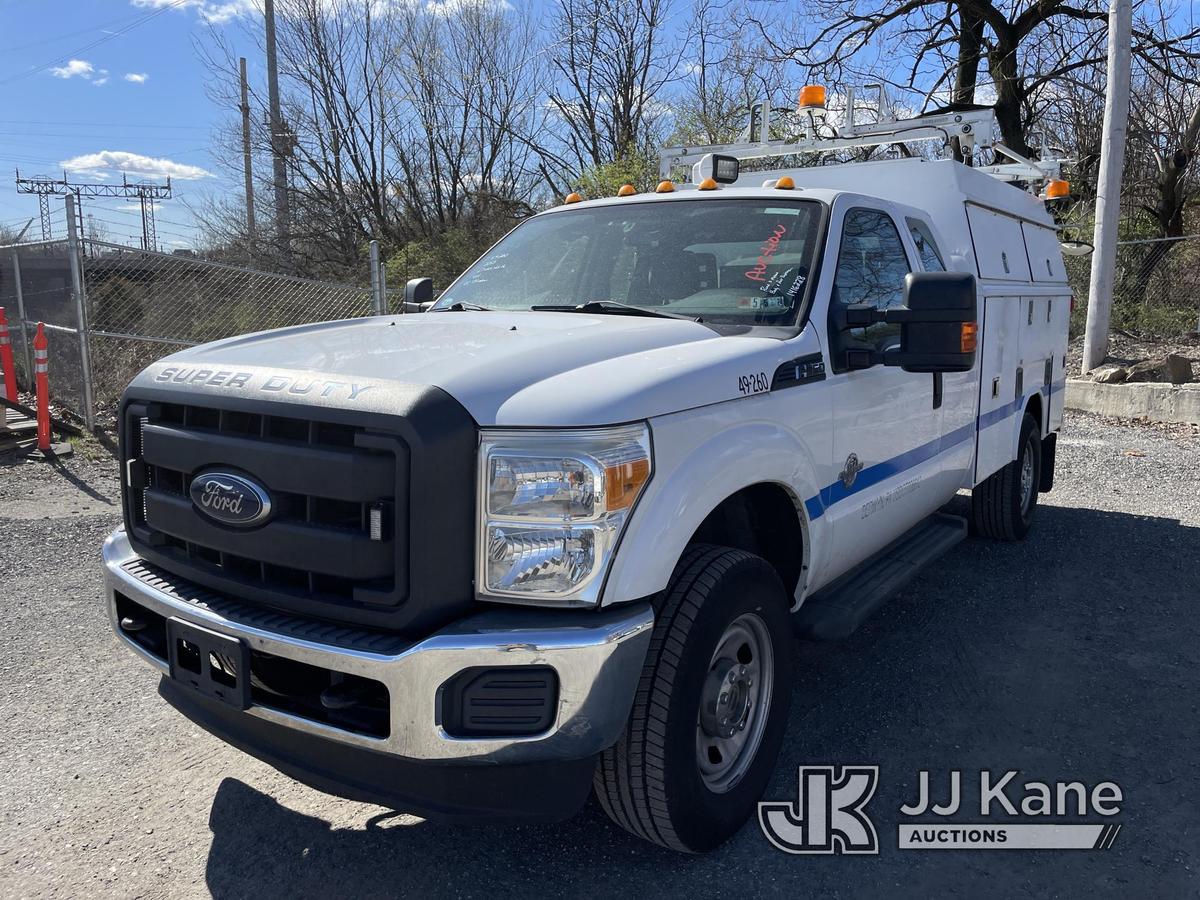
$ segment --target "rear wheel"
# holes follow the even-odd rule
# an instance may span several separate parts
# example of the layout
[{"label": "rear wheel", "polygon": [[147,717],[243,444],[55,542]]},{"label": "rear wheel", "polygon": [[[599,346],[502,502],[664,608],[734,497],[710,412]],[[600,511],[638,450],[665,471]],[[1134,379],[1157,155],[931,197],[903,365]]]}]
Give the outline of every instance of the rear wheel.
[{"label": "rear wheel", "polygon": [[976,534],[1001,540],[1014,541],[1024,538],[1032,524],[1041,480],[1042,453],[1038,422],[1027,412],[1023,418],[1018,444],[1017,458],[974,488],[972,495],[973,526]]},{"label": "rear wheel", "polygon": [[786,725],[791,683],[791,645],[786,593],[774,569],[762,559],[744,551],[698,544],[684,555],[663,598],[627,728],[617,743],[603,754],[595,779],[595,792],[610,818],[635,835],[675,850],[699,853],[713,848],[735,833],[753,812],[772,773]]}]

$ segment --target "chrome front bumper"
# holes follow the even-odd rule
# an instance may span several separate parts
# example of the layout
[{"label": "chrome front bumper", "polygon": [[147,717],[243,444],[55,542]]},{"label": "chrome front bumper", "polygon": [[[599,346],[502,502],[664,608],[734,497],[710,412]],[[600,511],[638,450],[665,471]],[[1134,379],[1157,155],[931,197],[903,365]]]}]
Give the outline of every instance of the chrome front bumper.
[{"label": "chrome front bumper", "polygon": [[[596,754],[616,741],[625,726],[653,627],[653,611],[647,603],[632,604],[601,612],[520,608],[491,610],[463,619],[414,644],[364,650],[369,641],[356,642],[350,629],[333,628],[340,636],[337,644],[316,640],[323,628],[276,614],[232,614],[229,609],[250,609],[233,601],[228,607],[199,601],[153,585],[131,572],[140,560],[121,528],[108,537],[103,548],[106,602],[114,631],[127,647],[165,675],[168,662],[148,652],[121,632],[116,610],[115,592],[165,618],[175,617],[242,640],[255,650],[338,672],[370,678],[387,686],[390,706],[390,734],[379,739],[260,705],[253,705],[244,713],[306,734],[408,759],[465,764],[514,764],[581,759]],[[558,673],[559,687],[557,716],[549,731],[533,736],[469,739],[450,737],[437,722],[438,690],[454,675],[473,666],[549,665]]]}]

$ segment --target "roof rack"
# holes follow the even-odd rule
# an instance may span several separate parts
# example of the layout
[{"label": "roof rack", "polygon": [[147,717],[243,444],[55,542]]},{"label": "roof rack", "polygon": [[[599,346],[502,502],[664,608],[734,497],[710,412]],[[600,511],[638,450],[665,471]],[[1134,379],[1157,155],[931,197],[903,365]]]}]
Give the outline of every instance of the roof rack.
[{"label": "roof rack", "polygon": [[845,123],[836,128],[825,120],[824,89],[816,94],[822,106],[804,105],[805,92],[799,113],[807,122],[801,136],[794,140],[768,139],[771,108],[769,103],[759,102],[752,107],[750,124],[742,132],[737,142],[689,147],[666,147],[659,152],[661,177],[668,178],[674,166],[692,165],[692,182],[699,182],[712,167],[714,156],[741,160],[802,154],[825,154],[839,150],[938,141],[947,149],[955,138],[969,160],[976,148],[990,149],[1012,162],[976,167],[978,171],[1008,182],[1038,183],[1059,178],[1064,160],[1056,158],[1032,160],[993,140],[996,119],[993,108],[963,104],[911,118],[894,118],[882,84],[869,84],[865,89],[879,89],[878,122],[855,125],[855,91],[852,86],[845,89],[847,113]]}]

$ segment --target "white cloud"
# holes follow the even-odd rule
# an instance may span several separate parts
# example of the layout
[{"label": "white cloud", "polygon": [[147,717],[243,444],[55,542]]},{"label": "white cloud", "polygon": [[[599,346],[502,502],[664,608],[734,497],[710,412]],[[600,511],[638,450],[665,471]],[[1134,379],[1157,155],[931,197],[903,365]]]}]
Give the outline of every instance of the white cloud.
[{"label": "white cloud", "polygon": [[230,0],[230,2],[217,3],[205,2],[200,9],[200,17],[210,24],[221,25],[239,17],[252,15],[258,13],[258,5],[252,0]]},{"label": "white cloud", "polygon": [[242,16],[257,14],[261,8],[260,0],[130,0],[131,4],[136,7],[157,9],[169,7],[179,10],[194,9],[202,20],[209,23],[220,25]]},{"label": "white cloud", "polygon": [[103,76],[93,80],[92,84],[97,87],[100,87],[106,84],[109,80],[108,76]]},{"label": "white cloud", "polygon": [[147,73],[140,73],[128,72],[123,75],[123,79],[126,81],[137,84],[143,84],[147,81],[149,77]]},{"label": "white cloud", "polygon": [[425,9],[434,15],[441,16],[448,16],[460,13],[466,8],[477,7],[507,11],[513,9],[512,4],[505,0],[426,0]]},{"label": "white cloud", "polygon": [[51,68],[49,72],[56,77],[67,79],[74,77],[80,77],[86,80],[90,79],[95,71],[93,64],[84,60],[72,59],[64,66]]},{"label": "white cloud", "polygon": [[94,153],[85,154],[63,161],[59,164],[65,170],[104,179],[116,172],[159,178],[169,177],[178,180],[195,180],[211,177],[212,173],[200,167],[177,162],[164,158],[155,158],[126,151],[105,150]]}]

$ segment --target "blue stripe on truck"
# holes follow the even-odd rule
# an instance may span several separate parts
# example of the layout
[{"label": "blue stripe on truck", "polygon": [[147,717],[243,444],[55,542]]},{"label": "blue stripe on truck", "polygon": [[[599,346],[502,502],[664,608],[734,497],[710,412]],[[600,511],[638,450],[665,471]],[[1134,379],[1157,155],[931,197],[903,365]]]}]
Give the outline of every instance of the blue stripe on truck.
[{"label": "blue stripe on truck", "polygon": [[849,488],[839,480],[823,488],[819,494],[805,500],[805,507],[811,521],[819,518],[830,506],[886,479],[902,473],[975,437],[976,433],[1002,421],[1023,410],[1032,396],[1039,393],[1048,397],[1065,389],[1065,381],[1060,381],[1048,386],[1044,385],[1025,396],[981,415],[973,422],[906,452],[861,470]]}]

